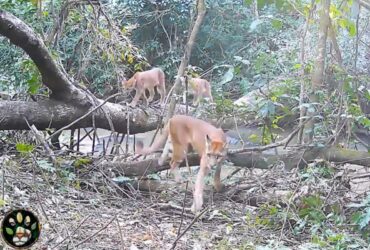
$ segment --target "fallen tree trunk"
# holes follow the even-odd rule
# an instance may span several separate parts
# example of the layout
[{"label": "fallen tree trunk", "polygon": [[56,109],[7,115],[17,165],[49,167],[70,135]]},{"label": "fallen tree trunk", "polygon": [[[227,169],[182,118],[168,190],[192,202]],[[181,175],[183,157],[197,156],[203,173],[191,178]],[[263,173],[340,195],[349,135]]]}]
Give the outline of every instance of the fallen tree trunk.
[{"label": "fallen tree trunk", "polygon": [[[350,163],[370,167],[370,153],[333,147],[324,148],[312,147],[281,155],[271,155],[259,152],[247,152],[228,155],[228,159],[236,166],[250,168],[268,169],[270,166],[282,161],[287,169],[291,169],[297,167],[303,167],[316,159],[321,158],[328,161],[341,164],[346,163]],[[170,168],[168,160],[162,167],[158,163],[158,158],[134,162],[112,161],[106,161],[102,163],[103,168],[110,168],[122,173],[126,176],[142,176],[166,170]],[[190,154],[188,157],[188,162],[190,166],[199,165],[199,157],[195,154]],[[186,166],[185,161],[179,166],[182,167]]]},{"label": "fallen tree trunk", "polygon": [[[51,99],[37,102],[15,101],[0,101],[0,130],[29,130],[26,120],[31,124],[33,124],[40,130],[48,128],[60,128],[78,119],[89,111],[93,107],[84,107]],[[130,133],[141,133],[146,131],[156,129],[158,122],[158,118],[155,114],[157,110],[148,108],[146,111],[150,111],[150,115],[140,109],[130,110],[130,119],[132,123],[130,127]],[[123,133],[127,132],[127,117],[125,114],[127,110],[125,106],[111,103],[106,103],[104,106],[112,121],[115,131]],[[106,115],[99,109],[69,128],[78,128],[91,127],[93,123],[93,115],[94,115],[96,127],[110,130],[110,126]]]}]

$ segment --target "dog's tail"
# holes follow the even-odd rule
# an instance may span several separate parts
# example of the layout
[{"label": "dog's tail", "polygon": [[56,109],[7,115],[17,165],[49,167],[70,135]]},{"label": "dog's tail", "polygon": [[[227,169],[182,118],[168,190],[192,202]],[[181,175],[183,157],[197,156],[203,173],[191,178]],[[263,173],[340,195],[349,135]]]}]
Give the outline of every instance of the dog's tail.
[{"label": "dog's tail", "polygon": [[142,155],[146,155],[157,151],[165,145],[163,144],[165,144],[169,134],[169,123],[168,123],[163,130],[163,133],[158,137],[156,139],[152,145],[148,147],[144,148],[143,142],[139,141],[136,144],[136,153]]}]

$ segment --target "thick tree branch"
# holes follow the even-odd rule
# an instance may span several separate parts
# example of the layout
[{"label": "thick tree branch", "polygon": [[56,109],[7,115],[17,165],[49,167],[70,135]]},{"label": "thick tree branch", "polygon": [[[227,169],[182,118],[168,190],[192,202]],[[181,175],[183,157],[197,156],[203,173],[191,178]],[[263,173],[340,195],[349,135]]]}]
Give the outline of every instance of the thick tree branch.
[{"label": "thick tree branch", "polygon": [[[48,128],[60,128],[74,121],[89,112],[90,108],[85,108],[55,100],[47,100],[36,102],[12,101],[4,101],[0,102],[0,130],[27,130],[29,129],[24,119],[25,117],[29,123],[34,125],[40,130]],[[141,133],[146,131],[156,129],[158,121],[156,114],[157,110],[148,108],[146,113],[140,109],[134,109],[131,111],[130,120],[131,125],[130,130],[131,133]],[[116,132],[125,133],[127,124],[126,107],[117,104],[107,103],[103,106],[108,110],[115,128]],[[94,112],[95,116],[95,122],[97,127],[110,130],[110,126],[104,113],[99,109]],[[91,114],[74,125],[70,128],[92,127],[92,114]]]},{"label": "thick tree branch", "polygon": [[[229,154],[228,159],[236,166],[250,168],[268,169],[272,165],[280,162],[284,162],[286,169],[291,169],[297,167],[303,167],[317,158],[321,158],[331,162],[340,163],[350,163],[370,167],[370,153],[333,147],[322,148],[314,147],[300,150],[280,155],[274,155],[258,152],[252,152],[233,154]],[[115,169],[121,172],[126,176],[142,176],[166,170],[170,168],[168,161],[162,167],[158,163],[158,158],[145,160],[135,162],[111,161],[103,162],[102,164],[104,168]],[[188,155],[188,161],[190,166],[199,165],[199,156],[195,154]],[[184,160],[180,167],[185,167],[186,165]]]},{"label": "thick tree branch", "polygon": [[38,68],[41,74],[43,82],[52,92],[52,97],[61,100],[74,100],[83,101],[78,104],[80,105],[88,105],[89,103],[86,94],[72,84],[52,58],[48,50],[39,36],[28,26],[22,21],[10,13],[0,10],[0,34],[8,38],[10,42],[22,48],[30,57]]}]

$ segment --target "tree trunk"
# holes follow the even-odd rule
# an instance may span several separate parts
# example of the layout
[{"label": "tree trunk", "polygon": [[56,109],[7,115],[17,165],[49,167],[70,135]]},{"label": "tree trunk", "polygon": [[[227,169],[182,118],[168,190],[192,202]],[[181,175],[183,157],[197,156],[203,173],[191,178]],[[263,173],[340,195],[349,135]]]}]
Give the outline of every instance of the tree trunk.
[{"label": "tree trunk", "polygon": [[[292,169],[298,167],[305,167],[310,162],[318,158],[321,158],[331,162],[342,163],[350,163],[370,167],[370,153],[344,149],[332,146],[327,148],[314,147],[280,155],[274,155],[258,152],[249,152],[233,154],[229,154],[228,159],[236,166],[250,168],[268,169],[272,165],[282,161],[285,165],[286,169]],[[168,160],[162,167],[158,163],[158,158],[154,158],[136,162],[112,161],[107,161],[102,163],[103,169],[114,169],[125,174],[125,176],[142,176],[166,170],[170,168]],[[195,154],[190,154],[188,157],[188,162],[189,166],[199,165],[199,156]],[[183,161],[180,167],[186,167],[185,161]]]},{"label": "tree trunk", "polygon": [[[321,0],[320,16],[319,35],[317,49],[317,56],[315,61],[313,74],[312,77],[312,88],[310,96],[310,103],[312,103],[316,106],[319,100],[317,93],[319,90],[323,88],[324,71],[325,67],[326,48],[326,44],[328,32],[329,22],[330,22],[329,18],[330,0]],[[307,129],[305,141],[309,143],[312,142],[314,134],[315,119],[311,119],[311,120],[307,125]],[[316,108],[315,106],[312,110],[308,110],[308,116],[313,117],[316,113],[317,106]]]},{"label": "tree trunk", "polygon": [[176,97],[179,95],[181,87],[181,78],[184,74],[190,58],[192,49],[193,48],[196,37],[200,29],[200,27],[206,12],[206,8],[204,0],[197,0],[197,12],[198,12],[196,20],[188,41],[185,47],[185,52],[180,64],[174,86],[174,88],[172,96],[167,115],[165,121],[166,122],[173,116],[175,112],[176,102],[177,102]]},{"label": "tree trunk", "polygon": [[[54,128],[59,129],[76,120],[91,110],[89,108],[51,99],[49,100],[42,100],[37,102],[15,101],[1,101],[0,104],[0,130],[29,130],[26,120],[31,124],[34,124],[39,130],[43,130],[47,128]],[[148,109],[152,115],[148,115],[143,111],[139,109],[135,109],[131,113],[130,119],[132,123],[130,127],[130,133],[140,133],[155,129],[158,123],[157,116],[153,114],[159,111],[155,109]],[[126,133],[127,125],[126,108],[120,105],[111,103],[105,103],[105,110],[109,112],[109,116],[112,121],[115,131],[121,133]],[[98,109],[88,116],[70,127],[70,129],[77,128],[92,127],[93,113],[95,118],[95,124],[100,128],[111,130],[108,120],[102,111]],[[133,124],[132,120],[136,121]]]},{"label": "tree trunk", "polygon": [[301,41],[300,62],[301,66],[300,73],[301,77],[300,96],[299,98],[300,112],[299,126],[301,127],[298,133],[298,145],[302,144],[304,127],[303,122],[304,124],[304,118],[302,118],[306,116],[306,108],[303,104],[305,103],[306,90],[305,73],[305,42],[310,20],[313,13],[315,3],[314,0],[311,1],[310,11],[308,14],[304,27],[304,30],[302,34]]}]

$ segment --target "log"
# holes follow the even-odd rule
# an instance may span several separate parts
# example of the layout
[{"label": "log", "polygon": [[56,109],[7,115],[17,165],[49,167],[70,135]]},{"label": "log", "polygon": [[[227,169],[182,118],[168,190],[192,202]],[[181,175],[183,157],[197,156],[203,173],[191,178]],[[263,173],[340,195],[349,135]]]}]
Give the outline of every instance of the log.
[{"label": "log", "polygon": [[[307,148],[281,155],[271,155],[261,152],[248,152],[233,154],[228,154],[228,160],[236,166],[248,168],[252,168],[267,169],[274,164],[281,162],[285,163],[285,168],[289,170],[297,167],[301,168],[305,166],[316,159],[321,158],[330,162],[341,164],[348,163],[370,167],[370,153],[340,148],[332,146],[327,148],[315,147]],[[158,158],[144,160],[131,162],[115,161],[105,161],[101,163],[103,168],[114,169],[126,176],[143,176],[159,172],[170,168],[168,160],[165,164],[161,166],[158,163]],[[190,154],[188,157],[189,166],[194,166],[199,165],[199,156],[195,154]],[[182,167],[186,166],[185,161],[179,166]]]}]

